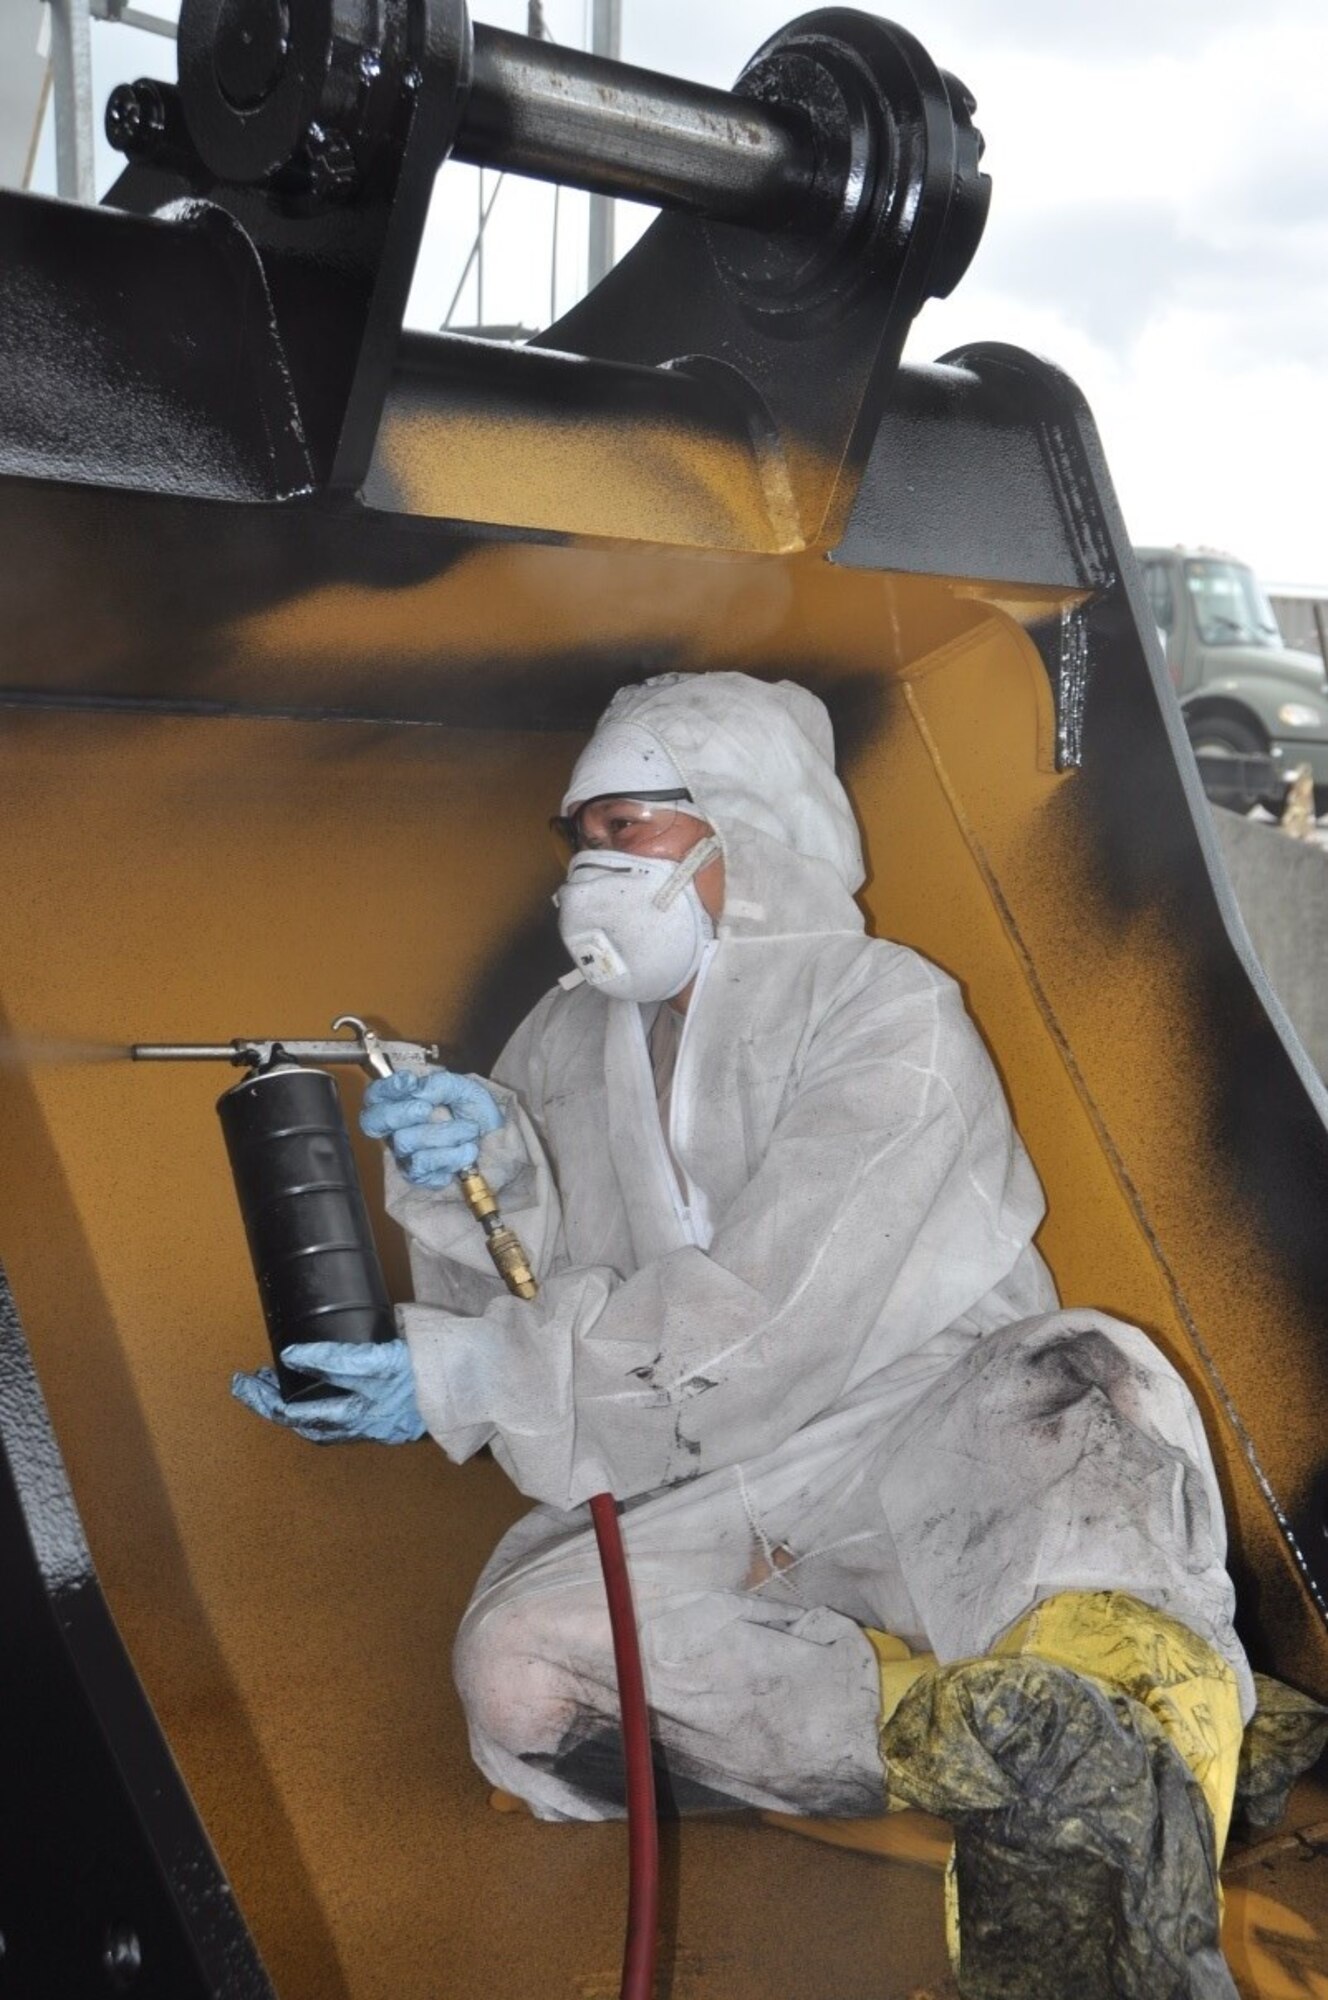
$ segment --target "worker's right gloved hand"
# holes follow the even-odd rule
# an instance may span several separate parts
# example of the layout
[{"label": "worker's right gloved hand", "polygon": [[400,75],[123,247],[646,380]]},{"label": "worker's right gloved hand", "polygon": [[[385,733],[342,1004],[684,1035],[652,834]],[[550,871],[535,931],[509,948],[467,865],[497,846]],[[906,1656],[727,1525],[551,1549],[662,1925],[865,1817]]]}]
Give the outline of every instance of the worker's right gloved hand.
[{"label": "worker's right gloved hand", "polygon": [[[372,1082],[365,1091],[359,1122],[366,1135],[387,1142],[405,1178],[417,1187],[444,1188],[457,1172],[477,1165],[480,1138],[501,1128],[505,1116],[489,1089],[474,1079],[442,1068],[419,1072],[400,1071]],[[439,1107],[452,1114],[447,1119],[434,1116]]]}]

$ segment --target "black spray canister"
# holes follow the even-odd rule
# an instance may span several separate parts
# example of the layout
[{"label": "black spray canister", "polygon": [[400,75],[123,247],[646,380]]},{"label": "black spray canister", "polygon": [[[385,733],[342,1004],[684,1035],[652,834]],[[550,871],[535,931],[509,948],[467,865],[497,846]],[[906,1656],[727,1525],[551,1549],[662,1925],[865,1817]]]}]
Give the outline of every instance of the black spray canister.
[{"label": "black spray canister", "polygon": [[394,1340],[397,1331],[335,1082],[328,1072],[291,1062],[278,1044],[269,1062],[221,1095],[217,1105],[281,1387],[286,1400],[332,1393],[323,1381],[288,1369],[280,1360],[281,1349],[295,1342],[323,1340],[362,1342]]}]

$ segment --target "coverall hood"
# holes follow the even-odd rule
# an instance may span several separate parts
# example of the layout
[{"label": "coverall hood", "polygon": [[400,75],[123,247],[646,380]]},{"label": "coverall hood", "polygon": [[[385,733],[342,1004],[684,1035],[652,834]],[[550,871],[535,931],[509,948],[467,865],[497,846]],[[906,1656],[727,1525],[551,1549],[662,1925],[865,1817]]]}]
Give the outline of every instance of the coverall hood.
[{"label": "coverall hood", "polygon": [[594,766],[596,794],[606,789],[607,752],[619,747],[634,765],[652,742],[659,746],[659,767],[675,771],[724,845],[726,894],[719,936],[862,930],[864,921],[851,898],[865,879],[861,843],[847,795],[835,772],[833,732],[826,706],[805,688],[787,681],[768,683],[734,672],[665,675],[617,692],[572,775],[567,801],[589,796],[583,774]]}]

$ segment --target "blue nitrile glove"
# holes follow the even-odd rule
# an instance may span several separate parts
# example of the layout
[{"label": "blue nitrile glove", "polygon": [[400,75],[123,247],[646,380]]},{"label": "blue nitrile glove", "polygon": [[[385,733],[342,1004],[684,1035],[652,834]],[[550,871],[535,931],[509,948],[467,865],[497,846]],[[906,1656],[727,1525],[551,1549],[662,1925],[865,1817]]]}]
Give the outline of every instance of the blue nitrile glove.
[{"label": "blue nitrile glove", "polygon": [[317,1444],[370,1440],[391,1444],[415,1441],[426,1431],[416,1400],[413,1373],[404,1339],[378,1343],[345,1343],[322,1341],[294,1344],[282,1349],[282,1359],[289,1367],[324,1378],[331,1387],[348,1393],[285,1402],[275,1370],[268,1366],[251,1374],[237,1373],[232,1380],[232,1394],[251,1411]]},{"label": "blue nitrile glove", "polygon": [[[480,1137],[498,1130],[504,1122],[503,1110],[482,1083],[442,1068],[419,1073],[402,1070],[375,1080],[365,1091],[359,1122],[365,1135],[388,1142],[406,1179],[417,1187],[444,1187],[460,1171],[477,1165]],[[449,1120],[432,1117],[436,1107],[444,1107],[452,1114]]]}]

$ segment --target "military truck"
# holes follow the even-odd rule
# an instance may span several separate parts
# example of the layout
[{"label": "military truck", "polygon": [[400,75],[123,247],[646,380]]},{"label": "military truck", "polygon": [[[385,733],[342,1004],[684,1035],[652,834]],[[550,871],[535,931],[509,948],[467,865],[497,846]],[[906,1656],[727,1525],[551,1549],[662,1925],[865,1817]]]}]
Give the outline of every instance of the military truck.
[{"label": "military truck", "polygon": [[1293,649],[1316,653],[1328,664],[1328,586],[1307,586],[1282,583],[1268,586],[1269,600],[1283,635]]},{"label": "military truck", "polygon": [[1277,811],[1288,779],[1304,763],[1312,767],[1318,811],[1328,810],[1328,676],[1320,655],[1288,648],[1266,593],[1249,565],[1213,549],[1151,548],[1136,549],[1172,680],[1180,696],[1186,726],[1209,797],[1242,811],[1262,802]]}]

